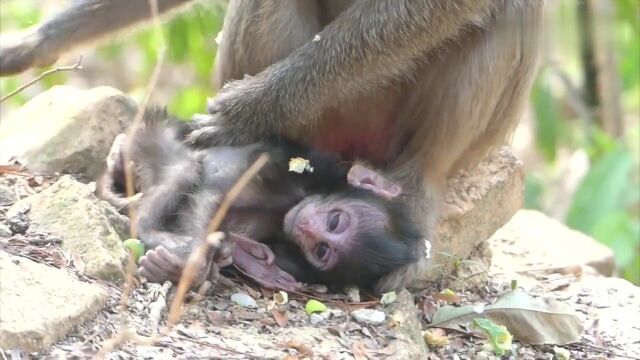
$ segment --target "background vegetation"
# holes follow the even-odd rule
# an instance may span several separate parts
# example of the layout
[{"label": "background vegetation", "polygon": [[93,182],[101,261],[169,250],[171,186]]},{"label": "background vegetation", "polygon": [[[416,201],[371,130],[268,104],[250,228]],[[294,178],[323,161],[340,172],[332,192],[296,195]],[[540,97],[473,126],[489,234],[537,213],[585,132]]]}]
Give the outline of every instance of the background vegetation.
[{"label": "background vegetation", "polygon": [[[540,210],[576,229],[590,235],[614,250],[621,275],[640,285],[640,0],[563,0],[549,2],[547,17],[543,65],[533,88],[530,105],[514,138],[513,146],[526,165],[526,207]],[[170,111],[185,117],[203,110],[206,97],[213,95],[210,89],[216,46],[215,38],[221,29],[225,6],[221,2],[211,5],[196,4],[195,8],[169,21],[163,29],[168,49],[162,75],[153,97],[154,101],[169,104]],[[45,89],[58,84],[68,84],[85,88],[103,85],[116,87],[135,96],[141,96],[157,58],[157,44],[150,29],[141,29],[99,47],[82,49],[59,61],[57,65],[71,65],[80,52],[84,55],[82,72],[57,73],[9,100],[0,109],[0,115],[4,115]],[[67,2],[59,0],[3,0],[0,6],[0,32],[23,29],[59,10]],[[5,94],[37,75],[39,71],[31,71],[19,76],[0,79],[0,93]]]}]

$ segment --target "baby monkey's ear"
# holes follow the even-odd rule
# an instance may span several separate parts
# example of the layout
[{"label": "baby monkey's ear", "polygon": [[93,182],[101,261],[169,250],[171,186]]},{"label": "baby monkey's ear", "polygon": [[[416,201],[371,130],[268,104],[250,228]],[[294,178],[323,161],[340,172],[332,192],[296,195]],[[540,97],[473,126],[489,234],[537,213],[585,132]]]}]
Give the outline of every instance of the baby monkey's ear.
[{"label": "baby monkey's ear", "polygon": [[372,191],[375,194],[385,199],[392,200],[399,196],[402,192],[401,186],[391,181],[380,173],[372,169],[366,167],[360,164],[354,164],[349,171],[347,175],[347,180],[350,185],[360,188]]}]

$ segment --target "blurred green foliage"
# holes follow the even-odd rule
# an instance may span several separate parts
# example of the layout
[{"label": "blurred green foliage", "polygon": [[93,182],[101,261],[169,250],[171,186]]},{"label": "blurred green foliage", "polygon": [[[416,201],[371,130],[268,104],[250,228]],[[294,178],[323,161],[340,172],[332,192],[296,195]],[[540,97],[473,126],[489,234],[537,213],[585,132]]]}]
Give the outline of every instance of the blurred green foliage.
[{"label": "blurred green foliage", "polygon": [[[531,98],[535,117],[536,135],[536,146],[546,162],[539,171],[527,175],[525,197],[526,207],[546,210],[543,199],[552,188],[544,175],[544,167],[553,167],[558,160],[557,155],[560,149],[572,151],[583,149],[589,157],[590,167],[574,193],[565,220],[567,225],[588,234],[613,249],[619,270],[623,276],[636,284],[640,284],[640,22],[640,2],[635,0],[615,0],[617,12],[611,29],[621,88],[621,109],[624,116],[625,133],[622,138],[614,139],[600,129],[597,125],[575,115],[568,115],[565,109],[568,105],[568,90],[562,91],[550,85],[557,80],[557,75],[547,69],[541,71],[532,91]],[[555,50],[563,61],[561,65],[566,76],[572,80],[579,90],[581,80],[579,69],[571,68],[572,64],[580,64],[578,48],[564,44],[578,43],[571,31],[563,32],[562,46]],[[565,1],[557,10],[556,16],[563,23],[559,26],[563,29],[576,27],[575,1]]]},{"label": "blurred green foliage", "polygon": [[[640,129],[637,121],[640,105],[640,0],[614,0],[617,10],[613,31],[621,87],[622,109],[627,118],[625,138],[613,139],[594,125],[566,111],[568,100],[567,91],[558,90],[557,74],[543,67],[535,83],[531,95],[535,126],[535,145],[543,160],[526,178],[525,199],[527,208],[547,210],[544,199],[555,191],[546,174],[557,164],[560,150],[584,150],[588,155],[591,167],[576,189],[564,221],[571,227],[587,233],[613,249],[621,272],[626,278],[640,285]],[[182,117],[189,117],[194,113],[203,111],[206,98],[212,96],[211,81],[216,48],[214,40],[221,28],[225,9],[222,2],[212,5],[205,5],[197,3],[191,11],[184,12],[166,23],[162,29],[167,48],[164,68],[177,68],[190,76],[186,85],[181,84],[158,90],[170,93],[169,110]],[[147,27],[96,49],[98,57],[107,61],[130,58],[136,68],[132,88],[122,90],[134,93],[146,85],[157,60],[158,43],[151,28]],[[561,36],[552,52],[559,54],[559,67],[579,90],[581,81],[579,47],[575,1],[563,1],[550,15],[551,21]],[[37,23],[43,17],[40,0],[4,0],[0,13],[1,29],[21,29]],[[24,82],[25,76],[0,79],[0,92],[6,94]],[[59,73],[43,80],[39,85],[43,89],[66,82],[73,74]],[[10,99],[7,106],[15,107],[24,103],[30,96],[24,92]],[[131,50],[140,54],[133,58]],[[32,77],[38,72],[32,72],[28,75]]]}]

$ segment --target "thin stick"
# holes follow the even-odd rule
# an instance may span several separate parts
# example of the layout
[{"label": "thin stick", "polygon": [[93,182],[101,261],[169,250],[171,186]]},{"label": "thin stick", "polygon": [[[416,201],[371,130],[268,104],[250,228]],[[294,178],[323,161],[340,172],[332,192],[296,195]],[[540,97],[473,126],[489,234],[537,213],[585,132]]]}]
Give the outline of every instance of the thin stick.
[{"label": "thin stick", "polygon": [[[146,105],[149,101],[151,95],[156,86],[166,51],[165,43],[162,34],[158,17],[158,0],[148,0],[156,38],[159,43],[158,50],[158,58],[152,74],[147,86],[145,97],[139,107],[132,124],[128,130],[125,140],[123,155],[126,190],[127,197],[133,197],[133,179],[131,171],[132,167],[130,163],[129,151],[131,146],[133,136],[143,116]],[[128,305],[129,296],[134,284],[134,277],[136,266],[131,253],[129,253],[126,271],[124,289],[120,299],[121,330],[110,338],[102,343],[102,348],[96,357],[103,358],[117,346],[128,340],[131,340],[139,344],[153,344],[157,339],[156,337],[150,337],[146,338],[138,336],[128,325],[124,313],[127,309]],[[132,239],[136,237],[136,226],[135,221],[131,221],[130,230]],[[134,220],[134,207],[129,207],[130,217]]]},{"label": "thin stick", "polygon": [[24,84],[8,94],[0,98],[0,103],[1,103],[39,81],[45,77],[54,73],[58,72],[69,71],[73,71],[82,69],[81,62],[83,58],[81,54],[74,65],[68,66],[64,66],[58,67],[45,71],[35,78]]},{"label": "thin stick", "polygon": [[[159,43],[158,52],[158,58],[151,76],[144,99],[139,106],[135,117],[132,124],[127,131],[125,141],[123,155],[126,197],[130,199],[134,195],[134,181],[132,173],[133,167],[130,158],[130,151],[135,133],[139,126],[152,93],[157,83],[166,52],[166,47],[164,39],[162,35],[158,13],[158,9],[157,0],[149,0],[154,27],[154,33],[156,38]],[[132,238],[137,238],[137,225],[135,221],[130,221],[130,233]],[[131,219],[135,219],[135,207],[131,206],[129,209],[129,215]]]},{"label": "thin stick", "polygon": [[248,183],[269,160],[269,156],[266,153],[262,153],[256,160],[243,174],[236,182],[229,191],[223,200],[218,211],[217,211],[209,225],[207,233],[211,233],[217,230],[233,202]]},{"label": "thin stick", "polygon": [[220,233],[214,233],[219,227],[233,202],[248,183],[266,163],[269,158],[267,154],[263,153],[256,160],[240,177],[231,188],[223,200],[219,208],[215,214],[208,227],[207,234],[211,234],[199,246],[192,254],[187,262],[182,274],[178,287],[167,318],[167,322],[170,327],[176,324],[182,314],[181,309],[188,291],[191,287],[191,285],[207,254],[210,245],[216,247],[216,242],[222,241],[224,235]]}]

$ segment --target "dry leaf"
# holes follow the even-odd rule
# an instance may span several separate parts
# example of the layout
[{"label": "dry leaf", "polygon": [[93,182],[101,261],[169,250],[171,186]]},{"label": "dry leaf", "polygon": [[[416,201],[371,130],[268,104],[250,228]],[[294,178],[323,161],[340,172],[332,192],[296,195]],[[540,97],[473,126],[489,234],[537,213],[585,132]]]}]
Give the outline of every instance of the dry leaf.
[{"label": "dry leaf", "polygon": [[426,343],[431,346],[443,346],[449,344],[449,340],[444,330],[439,328],[434,329],[425,331],[423,337]]},{"label": "dry leaf", "polygon": [[482,309],[476,305],[469,305],[458,307],[446,306],[437,311],[433,318],[433,322],[429,327],[437,327],[469,332],[471,322],[477,318],[487,318],[500,325],[504,325],[517,340],[526,344],[552,344],[561,345],[578,341],[583,329],[580,319],[575,312],[566,304],[550,299],[535,298],[521,291],[513,291],[505,294],[494,304],[486,306]]},{"label": "dry leaf", "polygon": [[310,165],[310,164],[309,160],[303,158],[297,157],[295,158],[291,158],[289,162],[289,171],[291,172],[302,173],[305,171],[312,173],[314,169]]},{"label": "dry leaf", "polygon": [[368,350],[365,345],[363,341],[355,341],[352,345],[351,351],[352,350],[353,357],[357,360],[366,360],[369,358],[368,355]]},{"label": "dry leaf", "polygon": [[461,299],[459,295],[455,294],[452,290],[448,289],[445,289],[440,292],[436,294],[434,294],[434,298],[437,300],[455,304],[460,303]]},{"label": "dry leaf", "polygon": [[314,353],[310,347],[300,342],[293,340],[291,340],[286,343],[286,347],[292,348],[296,350],[302,355],[310,357],[313,357]]},{"label": "dry leaf", "polygon": [[281,312],[276,309],[271,310],[271,312],[275,320],[280,327],[285,327],[287,324],[288,320],[288,316],[284,313]]}]

